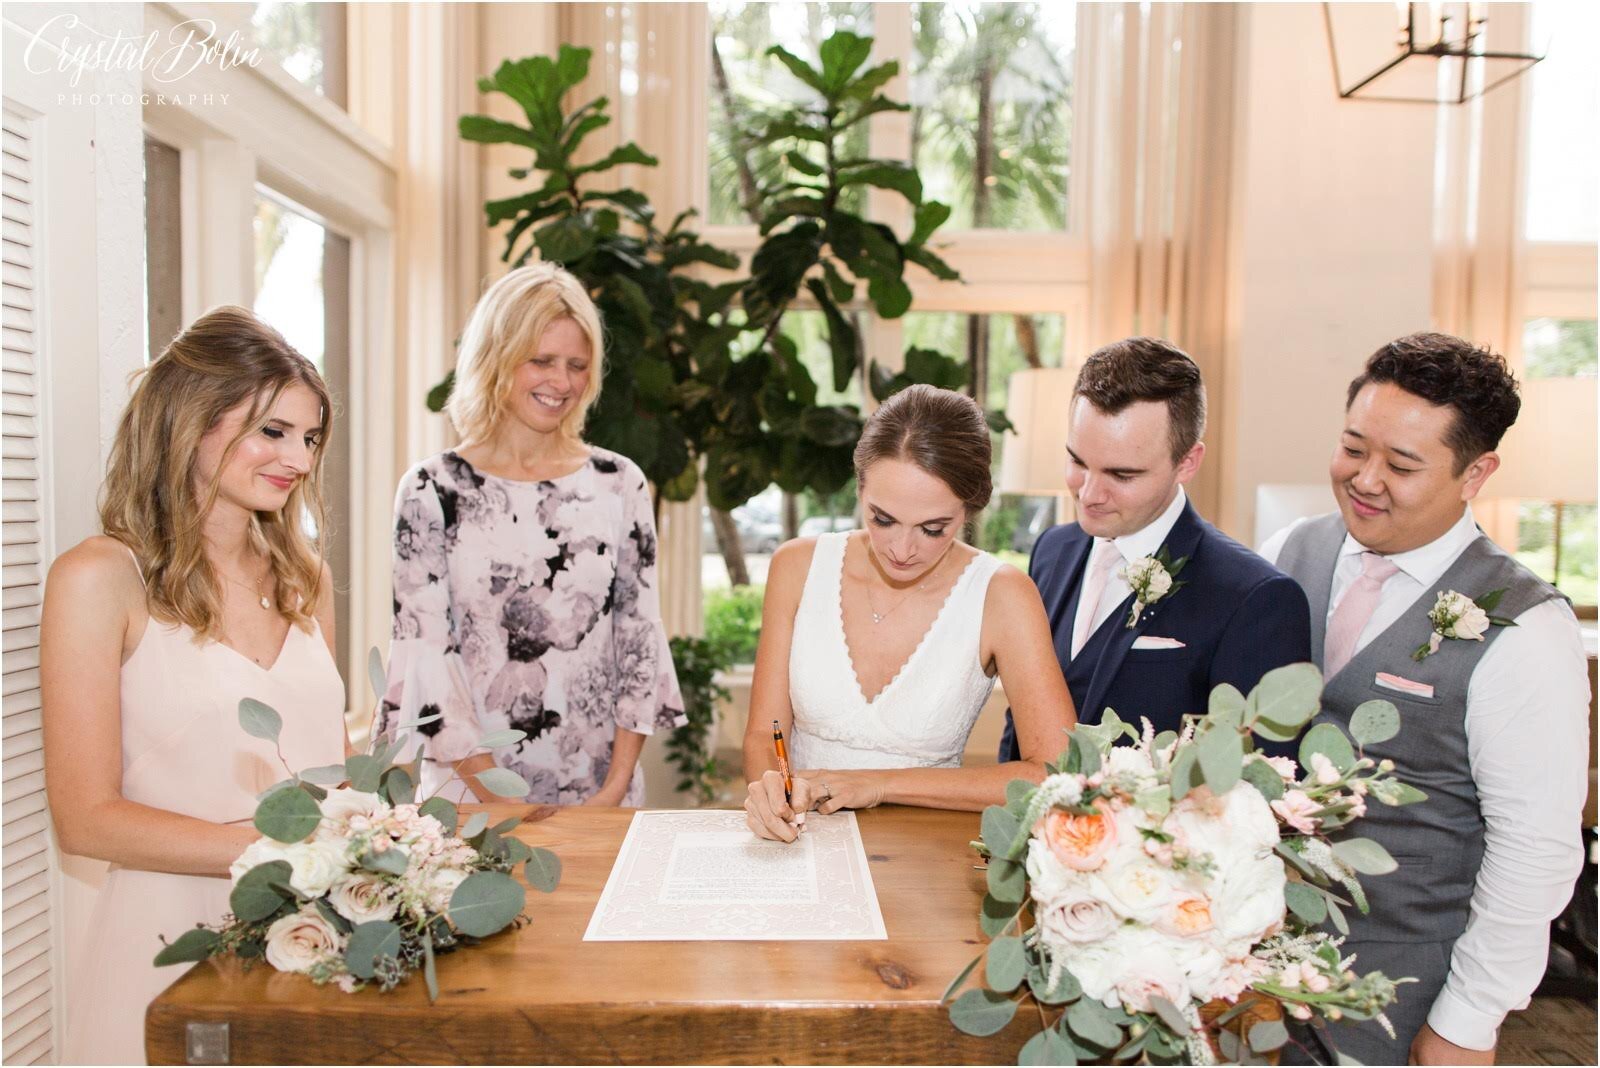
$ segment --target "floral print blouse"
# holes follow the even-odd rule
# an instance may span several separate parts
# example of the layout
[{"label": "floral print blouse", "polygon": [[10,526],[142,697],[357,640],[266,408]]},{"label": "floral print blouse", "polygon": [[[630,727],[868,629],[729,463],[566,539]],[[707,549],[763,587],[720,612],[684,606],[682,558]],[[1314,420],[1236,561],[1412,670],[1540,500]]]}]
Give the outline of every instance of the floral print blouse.
[{"label": "floral print blouse", "polygon": [[[646,480],[628,458],[596,447],[583,468],[557,479],[526,483],[482,473],[451,450],[417,465],[403,477],[396,499],[393,624],[388,689],[381,710],[381,730],[438,713],[441,718],[415,728],[423,738],[423,787],[430,791],[449,778],[453,762],[469,756],[486,733],[508,727],[526,732],[526,741],[495,752],[496,764],[517,771],[530,783],[529,803],[580,804],[599,790],[609,768],[615,727],[646,735],[687,722],[659,610],[656,537]],[[636,768],[624,805],[643,801],[643,771]]]}]

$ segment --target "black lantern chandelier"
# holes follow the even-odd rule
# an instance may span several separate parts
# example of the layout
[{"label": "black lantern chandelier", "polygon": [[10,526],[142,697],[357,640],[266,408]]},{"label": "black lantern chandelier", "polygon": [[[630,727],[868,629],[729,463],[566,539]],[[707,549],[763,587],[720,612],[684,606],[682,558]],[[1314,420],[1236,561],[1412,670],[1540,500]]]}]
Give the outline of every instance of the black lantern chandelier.
[{"label": "black lantern chandelier", "polygon": [[1543,55],[1486,48],[1487,3],[1323,3],[1336,87],[1341,98],[1385,101],[1459,104],[1494,89],[1532,67]]}]

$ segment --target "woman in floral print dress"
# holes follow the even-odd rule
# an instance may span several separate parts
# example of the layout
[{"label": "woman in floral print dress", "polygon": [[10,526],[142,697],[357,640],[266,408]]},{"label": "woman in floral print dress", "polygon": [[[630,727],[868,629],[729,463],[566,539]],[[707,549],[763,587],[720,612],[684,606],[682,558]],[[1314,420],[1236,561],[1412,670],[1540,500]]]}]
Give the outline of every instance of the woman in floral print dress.
[{"label": "woman in floral print dress", "polygon": [[[486,291],[463,334],[449,413],[464,443],[408,470],[397,493],[394,560],[394,623],[382,728],[439,714],[416,729],[423,739],[423,788],[429,792],[456,776],[445,796],[494,798],[474,777],[497,762],[520,773],[530,784],[529,803],[638,805],[644,793],[638,758],[645,735],[683,723],[682,703],[659,613],[655,533],[648,487],[639,467],[619,454],[585,445],[579,436],[585,413],[600,391],[602,346],[598,313],[579,283],[565,270],[543,264],[514,270]],[[485,733],[508,728],[525,732],[525,741],[489,755],[476,747]]]}]

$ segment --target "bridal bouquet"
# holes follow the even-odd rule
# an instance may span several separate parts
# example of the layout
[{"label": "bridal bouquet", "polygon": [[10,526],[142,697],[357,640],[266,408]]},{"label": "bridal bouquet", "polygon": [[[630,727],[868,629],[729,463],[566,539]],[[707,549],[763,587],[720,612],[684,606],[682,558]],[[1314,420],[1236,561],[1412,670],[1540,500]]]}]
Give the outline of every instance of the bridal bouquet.
[{"label": "bridal bouquet", "polygon": [[[231,954],[251,963],[261,957],[279,971],[304,973],[320,985],[331,981],[349,993],[375,982],[386,991],[420,968],[431,1000],[438,996],[434,956],[490,936],[523,920],[526,890],[510,873],[521,864],[527,883],[544,892],[554,891],[561,871],[557,856],[506,836],[519,821],[513,817],[491,827],[482,811],[461,822],[456,805],[441,797],[415,799],[416,765],[393,762],[409,741],[400,731],[434,722],[435,714],[396,727],[394,736],[378,734],[368,752],[351,755],[344,763],[293,773],[261,794],[253,823],[262,834],[231,866],[230,916],[220,925],[187,930],[154,958],[158,966]],[[282,718],[268,706],[246,698],[238,710],[244,731],[276,743]],[[521,799],[529,788],[519,775],[494,767],[475,777],[498,796]],[[516,744],[526,736],[519,730],[500,730],[481,738],[480,747],[489,750]],[[374,650],[369,665],[376,691],[383,694],[382,666]]]},{"label": "bridal bouquet", "polygon": [[991,1035],[1008,1026],[1023,999],[1037,1002],[1041,1029],[1020,1051],[1021,1064],[1069,1064],[1094,1059],[1197,1063],[1259,1063],[1289,1040],[1281,1017],[1372,1020],[1387,1028],[1382,1012],[1394,996],[1396,981],[1375,972],[1360,976],[1340,951],[1341,940],[1317,928],[1326,921],[1347,933],[1344,908],[1367,909],[1357,876],[1384,874],[1397,866],[1381,845],[1369,839],[1325,836],[1364,814],[1369,800],[1396,806],[1424,799],[1422,793],[1394,779],[1391,762],[1367,758],[1357,749],[1395,736],[1399,715],[1389,702],[1368,702],[1353,713],[1350,737],[1331,723],[1313,726],[1299,745],[1300,763],[1252,751],[1250,737],[1289,741],[1318,710],[1322,681],[1314,665],[1302,664],[1271,671],[1247,698],[1226,684],[1212,694],[1208,715],[1190,718],[1181,733],[1137,732],[1108,709],[1101,725],[1076,727],[1067,753],[1042,783],[1012,782],[1007,805],[985,810],[978,850],[989,859],[981,922],[992,943],[949,987],[946,1001],[984,960],[986,985],[961,994],[949,1005],[953,1024],[972,1035]]}]

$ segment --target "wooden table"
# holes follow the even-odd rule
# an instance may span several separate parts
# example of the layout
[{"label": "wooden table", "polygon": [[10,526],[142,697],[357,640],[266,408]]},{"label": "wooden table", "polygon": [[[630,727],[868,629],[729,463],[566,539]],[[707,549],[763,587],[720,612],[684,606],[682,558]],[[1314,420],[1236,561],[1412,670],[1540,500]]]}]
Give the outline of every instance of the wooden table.
[{"label": "wooden table", "polygon": [[[529,894],[530,925],[438,959],[441,999],[430,1007],[420,975],[386,995],[372,989],[352,996],[261,965],[246,973],[233,961],[199,964],[167,989],[148,1009],[146,1028],[149,1063],[1015,1063],[1016,1052],[1039,1023],[1024,1012],[1001,1034],[982,1040],[957,1032],[938,1001],[946,986],[985,944],[976,919],[985,884],[967,842],[979,835],[978,815],[887,806],[857,814],[889,937],[884,942],[583,942],[582,937],[632,817],[631,810],[573,808],[541,810],[515,834],[526,842],[554,849],[564,862],[561,886],[553,895]],[[189,1060],[190,1046],[210,1047]]]}]

